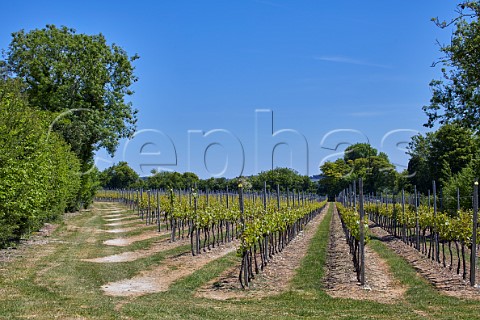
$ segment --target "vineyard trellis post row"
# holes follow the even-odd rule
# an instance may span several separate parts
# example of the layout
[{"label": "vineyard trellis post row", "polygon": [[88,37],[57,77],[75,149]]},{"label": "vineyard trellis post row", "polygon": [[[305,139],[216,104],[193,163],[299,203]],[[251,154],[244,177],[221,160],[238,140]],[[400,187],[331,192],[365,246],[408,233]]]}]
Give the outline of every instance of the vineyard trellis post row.
[{"label": "vineyard trellis post row", "polygon": [[[365,243],[365,228],[364,223],[365,217],[364,208],[363,185],[363,181],[361,177],[359,180],[359,205],[360,223],[360,227],[359,225],[360,231],[360,249],[360,282],[362,286],[365,285],[365,255],[364,251]],[[355,189],[355,184],[354,186],[354,191]]]},{"label": "vineyard trellis post row", "polygon": [[471,254],[470,269],[471,267],[470,274],[470,285],[475,287],[475,277],[477,257],[476,249],[477,245],[476,241],[477,235],[478,213],[478,179],[476,179],[474,183],[473,202],[473,216],[472,237]]}]

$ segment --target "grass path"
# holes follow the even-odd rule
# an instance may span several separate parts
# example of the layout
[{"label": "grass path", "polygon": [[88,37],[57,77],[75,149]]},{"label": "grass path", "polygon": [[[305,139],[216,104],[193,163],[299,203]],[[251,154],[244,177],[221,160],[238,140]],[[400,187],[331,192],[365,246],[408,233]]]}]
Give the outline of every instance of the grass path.
[{"label": "grass path", "polygon": [[383,304],[374,302],[332,298],[323,291],[323,281],[329,225],[332,214],[332,205],[310,243],[307,255],[302,260],[301,265],[292,282],[291,289],[279,295],[258,299],[231,301],[220,301],[194,297],[194,291],[236,263],[238,259],[233,252],[212,261],[192,273],[173,282],[167,291],[136,297],[114,297],[105,295],[101,288],[105,284],[131,278],[157,268],[173,257],[189,252],[189,245],[181,245],[132,261],[116,263],[94,263],[81,260],[150,249],[165,235],[137,241],[124,246],[113,246],[103,243],[108,240],[138,236],[155,231],[155,226],[137,225],[134,230],[119,234],[95,231],[113,229],[119,226],[106,226],[113,219],[132,220],[132,225],[137,221],[134,214],[118,204],[97,203],[92,210],[68,218],[53,234],[47,244],[33,245],[25,249],[21,257],[0,266],[0,319],[223,319],[370,319],[480,319],[480,303],[443,296],[424,280],[403,260],[377,240],[372,240],[369,245],[388,263],[396,279],[407,288],[405,298],[394,304]]}]

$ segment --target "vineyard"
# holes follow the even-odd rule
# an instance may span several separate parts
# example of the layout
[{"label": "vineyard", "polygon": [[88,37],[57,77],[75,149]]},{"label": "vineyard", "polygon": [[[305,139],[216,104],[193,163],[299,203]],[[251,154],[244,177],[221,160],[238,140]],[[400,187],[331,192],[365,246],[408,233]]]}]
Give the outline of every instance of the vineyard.
[{"label": "vineyard", "polygon": [[[307,224],[319,214],[325,206],[326,200],[320,201],[316,196],[299,193],[280,194],[278,187],[276,193],[258,192],[244,193],[243,187],[237,192],[200,192],[194,189],[190,191],[128,190],[105,190],[97,194],[98,200],[125,203],[147,225],[154,225],[159,232],[167,232],[171,243],[178,241],[189,241],[191,256],[198,256],[230,243],[235,246],[237,257],[241,259],[236,268],[236,277],[241,289],[255,287],[255,277],[263,272],[275,255],[280,255],[287,245],[301,233]],[[343,231],[342,235],[348,245],[351,263],[358,282],[361,286],[368,286],[371,275],[365,272],[368,260],[365,256],[365,250],[372,237],[370,228],[381,228],[386,233],[413,248],[423,256],[454,274],[459,275],[463,279],[455,284],[465,288],[467,279],[472,287],[477,284],[477,250],[473,243],[478,243],[477,229],[473,234],[476,203],[473,210],[459,210],[453,214],[436,209],[438,201],[435,191],[431,198],[403,192],[399,195],[364,196],[360,179],[358,195],[354,185],[340,194],[336,206]]]},{"label": "vineyard", "polygon": [[[3,315],[16,314],[14,305],[29,295],[13,295],[12,282],[21,292],[43,288],[62,293],[72,305],[69,310],[60,301],[54,314],[67,318],[75,312],[89,318],[108,318],[109,313],[136,318],[149,314],[153,318],[188,318],[193,314],[207,318],[284,318],[301,317],[307,309],[312,317],[337,313],[339,308],[352,308],[369,317],[391,318],[401,308],[404,313],[412,316],[423,312],[436,313],[422,306],[422,301],[443,305],[453,295],[466,299],[461,309],[457,301],[450,311],[462,318],[472,318],[469,310],[480,297],[477,289],[472,288],[466,280],[470,274],[471,237],[473,212],[461,210],[457,217],[439,210],[436,214],[432,195],[430,209],[427,198],[417,197],[417,207],[413,195],[365,196],[351,188],[340,194],[335,204],[315,195],[298,192],[255,192],[240,188],[234,192],[209,192],[198,190],[102,190],[97,193],[95,207],[66,219],[66,224],[33,242],[18,256],[3,253],[2,266],[8,277],[3,279]],[[37,310],[43,310],[46,319],[54,313],[34,303],[29,313],[38,314]],[[93,303],[92,299],[99,303],[100,308],[82,309],[81,305]],[[34,250],[37,260],[30,260]],[[17,261],[25,266],[16,269]],[[405,299],[413,299],[407,307]],[[30,283],[34,283],[37,289],[31,289]],[[252,317],[251,309],[259,314]],[[20,279],[29,279],[23,285]],[[439,310],[436,317],[443,318]]]},{"label": "vineyard", "polygon": [[[370,237],[368,230],[368,218],[391,236],[399,239],[407,245],[414,248],[428,259],[433,261],[461,276],[463,280],[468,280],[471,287],[476,288],[479,281],[478,273],[476,272],[478,260],[478,245],[480,244],[478,224],[478,182],[474,182],[474,191],[471,197],[473,205],[473,210],[463,210],[459,205],[454,213],[437,210],[439,202],[436,195],[436,186],[433,182],[433,195],[421,196],[416,192],[408,196],[403,190],[400,196],[368,196],[364,199],[361,189],[359,198],[355,191],[355,184],[347,190],[342,191],[339,197],[341,203],[337,204],[342,222],[353,257],[353,261],[358,274],[359,281],[363,284],[365,279],[360,276],[364,271],[364,257],[361,258],[363,247]],[[460,286],[464,287],[466,283],[459,282]],[[456,202],[460,203],[459,194]],[[364,215],[368,216],[365,220]]]},{"label": "vineyard", "polygon": [[316,216],[326,204],[326,200],[320,202],[317,196],[297,193],[281,195],[278,188],[275,196],[267,195],[266,191],[262,194],[243,194],[242,188],[238,194],[222,193],[211,194],[207,193],[201,194],[194,190],[188,193],[171,190],[165,193],[157,190],[145,192],[141,190],[131,191],[101,191],[97,196],[98,200],[123,202],[138,213],[139,217],[147,224],[156,224],[160,233],[163,227],[170,232],[170,241],[174,242],[178,239],[189,238],[192,256],[198,255],[227,242],[235,241],[239,243],[237,253],[242,259],[238,277],[242,288],[248,287],[257,274],[266,267],[270,258],[277,253],[281,252],[304,228],[308,222]]}]

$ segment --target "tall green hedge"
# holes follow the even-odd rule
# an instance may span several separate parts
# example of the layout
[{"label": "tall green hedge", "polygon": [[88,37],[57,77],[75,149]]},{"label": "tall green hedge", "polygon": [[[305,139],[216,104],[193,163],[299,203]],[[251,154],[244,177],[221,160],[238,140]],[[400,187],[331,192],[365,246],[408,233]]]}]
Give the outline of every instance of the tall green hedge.
[{"label": "tall green hedge", "polygon": [[22,95],[20,86],[13,81],[0,81],[0,246],[17,239],[41,226],[44,222],[53,220],[68,209],[77,207],[77,196],[80,186],[80,162],[70,150],[70,148],[58,134],[48,129],[55,115],[49,112],[37,110],[28,106],[26,100]]}]

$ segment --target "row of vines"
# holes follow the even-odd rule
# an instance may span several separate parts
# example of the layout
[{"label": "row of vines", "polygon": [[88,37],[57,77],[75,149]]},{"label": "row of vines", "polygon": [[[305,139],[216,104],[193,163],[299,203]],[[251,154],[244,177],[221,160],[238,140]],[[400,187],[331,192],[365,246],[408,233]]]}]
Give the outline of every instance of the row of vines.
[{"label": "row of vines", "polygon": [[319,213],[322,207],[326,204],[326,200],[320,199],[315,195],[308,195],[301,193],[288,193],[284,194],[276,193],[245,193],[241,187],[238,193],[220,192],[211,193],[194,190],[189,191],[131,190],[102,190],[97,193],[97,200],[104,201],[118,201],[124,203],[137,212],[138,216],[148,224],[156,224],[159,232],[163,229],[169,231],[171,242],[180,239],[189,238],[193,257],[227,242],[238,241],[238,247],[237,254],[243,259],[239,273],[239,282],[244,289],[266,265],[275,254],[282,251],[285,247],[304,227],[307,223]]},{"label": "row of vines", "polygon": [[[364,210],[371,220],[394,236],[416,249],[428,258],[461,275],[466,281],[469,271],[471,285],[475,284],[476,247],[480,244],[479,233],[475,222],[478,203],[474,204],[474,209],[459,209],[453,213],[438,210],[437,204],[438,200],[434,192],[432,196],[422,196],[416,193],[410,195],[403,192],[399,195],[387,197],[383,196],[367,196],[364,205]],[[347,207],[339,206],[339,212],[347,212],[342,220],[351,219],[349,229],[356,235],[358,218],[348,218],[354,211],[356,196],[352,188],[345,190],[340,196],[340,201]],[[478,197],[478,192],[473,198]]]},{"label": "row of vines", "polygon": [[364,284],[364,273],[362,276],[362,268],[363,270],[362,260],[364,259],[361,247],[368,243],[369,239],[368,226],[368,220],[363,218],[363,231],[361,227],[362,221],[359,211],[354,207],[347,207],[337,201],[336,207],[339,214],[345,236],[350,249],[350,254],[351,254],[358,281]]}]

